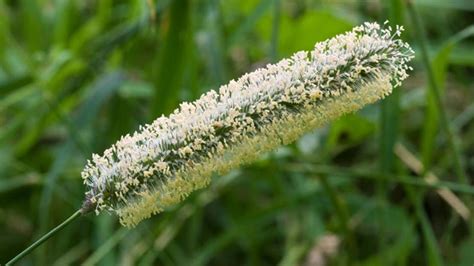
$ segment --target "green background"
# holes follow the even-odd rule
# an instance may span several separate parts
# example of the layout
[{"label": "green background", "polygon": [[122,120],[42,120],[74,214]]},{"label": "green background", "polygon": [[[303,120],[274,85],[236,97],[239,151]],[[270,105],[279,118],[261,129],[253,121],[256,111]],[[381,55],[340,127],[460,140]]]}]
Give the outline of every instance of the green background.
[{"label": "green background", "polygon": [[[216,177],[209,188],[196,192],[178,206],[143,222],[131,230],[120,227],[115,216],[104,214],[84,216],[21,261],[20,265],[66,265],[70,264],[103,265],[472,265],[474,261],[474,219],[460,216],[458,209],[474,210],[474,189],[471,185],[474,168],[474,0],[414,0],[412,6],[401,0],[319,0],[121,0],[0,0],[0,264],[8,260],[80,207],[84,192],[80,172],[92,153],[100,153],[123,135],[163,114],[169,114],[182,101],[191,101],[203,93],[268,63],[275,62],[299,50],[312,48],[315,43],[346,31],[365,21],[391,22],[405,26],[403,37],[417,52],[410,77],[388,98],[306,135],[296,142],[264,156],[255,163]],[[454,193],[454,202],[440,196],[439,187]],[[426,182],[423,176],[431,172],[441,181],[435,184]],[[321,258],[324,264],[314,264]]]}]

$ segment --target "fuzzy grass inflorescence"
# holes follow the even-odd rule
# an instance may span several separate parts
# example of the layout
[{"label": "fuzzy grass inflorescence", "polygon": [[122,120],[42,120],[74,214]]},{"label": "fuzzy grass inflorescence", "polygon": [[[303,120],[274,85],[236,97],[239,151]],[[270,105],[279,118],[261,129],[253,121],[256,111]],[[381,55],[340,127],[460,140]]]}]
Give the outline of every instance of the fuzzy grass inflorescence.
[{"label": "fuzzy grass inflorescence", "polygon": [[135,226],[138,222],[179,202],[188,196],[191,192],[207,185],[213,173],[224,173],[228,170],[253,160],[263,153],[295,140],[303,134],[344,114],[357,110],[386,96],[408,76],[407,71],[411,69],[407,64],[413,57],[414,53],[408,44],[399,39],[402,28],[391,29],[382,27],[376,23],[365,23],[351,31],[315,45],[311,52],[302,51],[295,53],[292,57],[249,73],[220,87],[218,91],[209,91],[192,103],[183,103],[168,117],[162,116],[150,124],[143,126],[133,134],[124,136],[101,156],[94,154],[81,174],[88,189],[82,212],[94,210],[98,213],[105,210],[116,213],[124,226]]}]

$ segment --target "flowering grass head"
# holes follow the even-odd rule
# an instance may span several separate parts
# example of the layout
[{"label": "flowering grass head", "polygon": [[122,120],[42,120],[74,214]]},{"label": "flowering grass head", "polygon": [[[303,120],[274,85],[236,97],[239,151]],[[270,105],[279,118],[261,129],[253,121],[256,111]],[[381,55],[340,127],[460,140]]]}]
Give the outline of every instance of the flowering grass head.
[{"label": "flowering grass head", "polygon": [[183,200],[193,191],[207,186],[213,173],[224,173],[230,169],[252,161],[263,153],[295,140],[305,133],[347,113],[357,110],[386,96],[407,77],[408,65],[414,54],[408,44],[399,39],[402,28],[384,28],[375,23],[365,23],[351,31],[315,45],[314,50],[297,52],[292,57],[249,73],[220,87],[218,91],[209,91],[192,103],[183,103],[168,117],[162,116],[150,124],[140,127],[137,132],[124,136],[101,155],[94,154],[81,174],[88,189],[82,211],[86,212],[94,210],[98,213],[104,210],[117,214],[123,226],[135,226],[138,222]]}]

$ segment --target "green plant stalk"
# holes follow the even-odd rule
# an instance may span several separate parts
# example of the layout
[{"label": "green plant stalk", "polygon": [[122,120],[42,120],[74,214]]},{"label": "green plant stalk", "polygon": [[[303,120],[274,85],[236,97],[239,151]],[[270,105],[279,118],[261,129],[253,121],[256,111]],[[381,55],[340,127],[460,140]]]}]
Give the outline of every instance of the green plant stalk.
[{"label": "green plant stalk", "polygon": [[42,237],[36,241],[12,259],[5,264],[7,266],[12,265],[27,255],[31,252],[37,247],[44,243],[47,240],[53,236],[62,229],[68,225],[82,214],[82,210],[77,210],[76,212],[63,222],[62,223],[51,230]]},{"label": "green plant stalk", "polygon": [[272,27],[271,36],[270,57],[272,61],[272,62],[276,62],[278,57],[278,47],[279,31],[281,12],[281,7],[280,0],[276,0],[274,3],[273,12]]},{"label": "green plant stalk", "polygon": [[432,265],[439,266],[444,265],[439,246],[435,236],[433,230],[426,213],[422,205],[422,200],[423,194],[417,194],[413,188],[405,184],[403,186],[415,209],[415,214],[420,224],[422,231],[423,237],[426,242],[427,264]]},{"label": "green plant stalk", "polygon": [[[380,153],[379,165],[380,171],[384,173],[396,173],[397,160],[394,155],[394,147],[399,138],[400,133],[400,90],[395,90],[392,94],[387,97],[385,101],[381,102],[380,108],[381,112],[380,116],[379,155]],[[386,2],[390,26],[403,25],[404,6],[402,0],[391,0]],[[387,191],[391,188],[386,180],[381,179],[376,181],[376,188],[378,203],[381,204],[386,200]],[[379,249],[385,249],[387,241],[383,235],[377,238]]]},{"label": "green plant stalk", "polygon": [[176,53],[175,51],[188,51],[187,46],[190,42],[191,18],[191,13],[192,3],[188,0],[184,1],[173,1],[170,6],[170,25],[163,43],[162,50],[157,61],[156,69],[153,74],[157,77],[154,82],[157,89],[155,91],[151,113],[153,118],[162,114],[171,112],[177,104],[176,100],[179,98],[179,93],[182,86],[182,81],[188,58],[185,52]]},{"label": "green plant stalk", "polygon": [[[435,77],[434,71],[430,62],[427,46],[426,36],[421,23],[421,20],[412,2],[407,0],[407,8],[414,25],[415,37],[420,45],[422,62],[425,66],[432,95],[436,104],[439,108],[438,112],[442,128],[445,132],[448,144],[453,154],[454,168],[458,180],[464,184],[469,185],[469,179],[466,174],[462,159],[461,151],[456,142],[454,132],[449,121],[446,111],[441,99],[441,94],[438,82]],[[463,199],[467,204],[468,208],[472,210],[472,199],[464,197]],[[449,224],[456,224],[456,216],[451,216]],[[474,231],[474,222],[468,222],[470,232]],[[428,169],[424,169],[426,172]],[[424,222],[421,219],[420,222]]]},{"label": "green plant stalk", "polygon": [[[395,161],[393,150],[394,146],[397,141],[398,137],[399,125],[399,109],[400,109],[399,105],[400,95],[399,90],[396,90],[381,103],[381,115],[380,124],[381,128],[380,141],[380,151],[381,155],[380,162],[380,170],[384,172],[394,172],[396,159]],[[385,188],[385,184],[379,184],[384,188]],[[383,194],[387,191],[383,188]]]},{"label": "green plant stalk", "polygon": [[[400,115],[400,91],[395,89],[381,104],[381,114],[380,125],[381,129],[380,140],[380,151],[381,155],[380,162],[380,170],[384,172],[393,172],[395,169],[395,162],[393,150],[398,138]],[[392,27],[403,24],[403,20],[404,6],[401,0],[391,0],[387,3],[390,23]],[[386,184],[380,182],[378,190],[382,190],[380,194],[385,195],[386,191]]]},{"label": "green plant stalk", "polygon": [[353,255],[357,254],[357,251],[355,241],[353,234],[350,228],[350,219],[348,211],[344,201],[341,198],[333,188],[329,182],[327,176],[323,174],[319,176],[319,180],[325,191],[327,192],[331,202],[332,202],[334,208],[339,219],[340,225],[342,232],[346,237],[348,248],[351,252],[349,253]]},{"label": "green plant stalk", "polygon": [[474,195],[474,188],[470,186],[447,181],[443,181],[429,182],[414,176],[406,175],[398,175],[383,173],[377,171],[367,170],[359,170],[347,169],[342,167],[314,166],[308,164],[298,163],[291,163],[286,166],[293,171],[299,171],[305,173],[305,172],[315,174],[329,174],[333,176],[343,177],[343,178],[347,176],[361,179],[376,180],[381,179],[387,182],[392,183],[426,188],[431,189],[441,189],[445,188],[458,193],[462,193],[468,195]]},{"label": "green plant stalk", "polygon": [[421,24],[421,21],[411,1],[407,1],[407,8],[414,25],[415,37],[420,46],[422,62],[425,66],[427,72],[429,84],[433,94],[435,101],[439,108],[439,113],[442,127],[446,134],[449,146],[453,153],[453,157],[455,165],[454,166],[457,177],[459,181],[465,184],[469,184],[468,176],[465,173],[460,150],[455,140],[455,136],[451,127],[449,121],[445,108],[441,99],[440,90],[435,78],[428,54],[427,43],[424,31]]}]

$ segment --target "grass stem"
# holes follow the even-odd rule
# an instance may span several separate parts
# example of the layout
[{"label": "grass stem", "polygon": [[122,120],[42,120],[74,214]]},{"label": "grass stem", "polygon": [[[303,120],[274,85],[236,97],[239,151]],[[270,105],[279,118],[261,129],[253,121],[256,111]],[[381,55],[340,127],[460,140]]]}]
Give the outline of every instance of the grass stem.
[{"label": "grass stem", "polygon": [[72,215],[67,219],[59,225],[57,226],[35,242],[20,253],[12,259],[5,264],[7,266],[12,265],[27,255],[47,240],[54,235],[73,221],[80,216],[81,216],[81,210],[78,210]]}]

